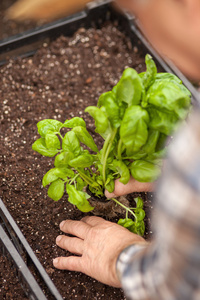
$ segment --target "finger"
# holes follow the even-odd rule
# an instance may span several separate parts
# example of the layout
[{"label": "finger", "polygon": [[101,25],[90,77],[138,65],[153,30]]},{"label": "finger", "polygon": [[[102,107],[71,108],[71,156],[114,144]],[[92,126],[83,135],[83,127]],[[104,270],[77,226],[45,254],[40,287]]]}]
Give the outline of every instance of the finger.
[{"label": "finger", "polygon": [[80,257],[72,256],[68,256],[70,257],[59,257],[54,259],[53,262],[54,267],[61,270],[68,270],[73,271],[82,272],[81,262],[82,258]]},{"label": "finger", "polygon": [[109,199],[116,197],[117,195],[114,194],[116,193],[111,193],[106,190],[105,191],[105,196]]},{"label": "finger", "polygon": [[80,238],[83,239],[85,238],[87,234],[90,229],[90,226],[84,222],[80,221],[66,220],[60,223],[60,229],[64,232],[70,234],[71,234]]},{"label": "finger", "polygon": [[82,217],[81,221],[93,227],[101,224],[106,222],[103,218],[94,216],[87,216],[83,218]]},{"label": "finger", "polygon": [[56,238],[56,244],[61,248],[70,252],[78,255],[82,255],[83,251],[83,240],[78,238],[71,237],[65,236],[61,236],[61,235]]},{"label": "finger", "polygon": [[136,181],[133,177],[131,177],[128,183],[124,185],[124,184],[119,181],[119,179],[118,178],[115,182],[115,188],[113,193],[109,193],[108,191],[105,191],[105,195],[107,198],[111,198],[129,194],[135,192],[144,192],[153,191],[154,187],[154,185],[153,183],[145,182],[140,182]]},{"label": "finger", "polygon": [[120,182],[118,178],[115,182],[115,188],[113,192],[111,193],[110,193],[107,191],[105,191],[105,194],[107,198],[111,198],[120,196],[125,195],[127,194],[135,191],[135,180],[132,178],[130,178],[129,182],[125,185]]}]

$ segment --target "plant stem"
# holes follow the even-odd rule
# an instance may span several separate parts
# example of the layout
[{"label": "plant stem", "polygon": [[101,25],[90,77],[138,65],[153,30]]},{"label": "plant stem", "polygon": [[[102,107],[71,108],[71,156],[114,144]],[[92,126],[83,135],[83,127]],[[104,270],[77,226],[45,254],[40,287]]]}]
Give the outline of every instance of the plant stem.
[{"label": "plant stem", "polygon": [[117,132],[117,129],[114,129],[112,133],[108,135],[104,144],[103,151],[102,155],[101,162],[103,165],[102,173],[103,179],[103,183],[105,186],[106,178],[106,169],[107,159],[109,155],[111,147]]},{"label": "plant stem", "polygon": [[60,132],[57,132],[57,134],[61,137],[59,138],[63,139],[63,137]]},{"label": "plant stem", "polygon": [[122,141],[120,138],[118,145],[118,150],[117,148],[118,155],[118,159],[121,160],[122,159],[121,152],[122,145]]},{"label": "plant stem", "polygon": [[78,169],[77,170],[82,179],[89,185],[93,187],[100,188],[98,183],[93,181],[90,177],[85,174]]},{"label": "plant stem", "polygon": [[109,134],[108,135],[105,141],[103,146],[101,159],[101,163],[103,166],[105,154],[107,150],[108,145],[110,141],[112,133],[111,135],[111,133]]},{"label": "plant stem", "polygon": [[79,175],[80,174],[76,174],[75,177],[70,180],[69,184],[72,184],[76,179]]},{"label": "plant stem", "polygon": [[136,220],[137,220],[137,218],[134,212],[129,208],[124,205],[120,202],[114,198],[111,198],[113,201],[122,207],[126,210],[126,213],[128,211],[129,212],[133,215]]}]

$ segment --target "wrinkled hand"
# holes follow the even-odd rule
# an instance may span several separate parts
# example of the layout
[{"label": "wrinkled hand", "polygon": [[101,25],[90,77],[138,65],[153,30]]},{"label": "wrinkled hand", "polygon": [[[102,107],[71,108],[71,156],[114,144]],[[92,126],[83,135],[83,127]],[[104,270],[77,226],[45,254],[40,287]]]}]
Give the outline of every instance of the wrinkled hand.
[{"label": "wrinkled hand", "polygon": [[115,188],[113,192],[114,193],[109,193],[106,189],[105,194],[105,195],[107,198],[111,198],[128,194],[134,192],[150,192],[154,190],[154,187],[155,183],[144,182],[140,182],[136,181],[132,176],[131,178],[127,184],[125,185],[119,182],[119,180],[118,178],[115,182]]},{"label": "wrinkled hand", "polygon": [[60,223],[60,228],[64,233],[73,235],[75,237],[71,237],[63,235],[57,237],[56,244],[60,247],[77,255],[78,256],[59,257],[54,259],[53,263],[56,268],[64,270],[65,269],[72,271],[76,271],[84,273],[94,278],[103,283],[116,287],[122,287],[116,273],[116,263],[118,256],[123,249],[132,244],[139,243],[146,243],[144,239],[137,235],[130,232],[126,229],[114,223],[106,221],[99,217],[91,216],[93,217],[86,217],[79,221],[67,220]]}]

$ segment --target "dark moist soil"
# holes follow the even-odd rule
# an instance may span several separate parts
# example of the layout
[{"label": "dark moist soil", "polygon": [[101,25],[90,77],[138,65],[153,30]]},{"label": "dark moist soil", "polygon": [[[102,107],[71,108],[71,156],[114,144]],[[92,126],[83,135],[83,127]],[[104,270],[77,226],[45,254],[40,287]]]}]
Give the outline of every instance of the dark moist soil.
[{"label": "dark moist soil", "polygon": [[[42,188],[41,183],[43,175],[53,166],[53,159],[42,156],[32,151],[31,145],[38,137],[36,123],[40,120],[47,118],[57,119],[63,122],[67,119],[77,116],[84,117],[88,130],[93,136],[96,143],[101,147],[102,139],[95,135],[93,121],[83,110],[89,105],[95,105],[101,93],[108,91],[117,83],[125,67],[134,67],[138,72],[145,71],[144,57],[139,54],[137,48],[132,49],[130,40],[113,25],[108,24],[100,30],[91,29],[87,30],[82,28],[71,38],[61,37],[50,45],[44,44],[33,57],[11,61],[6,65],[0,68],[0,140],[0,195],[42,264],[60,292],[64,299],[121,299],[125,299],[122,290],[107,286],[81,273],[56,270],[52,264],[52,259],[58,256],[70,255],[55,245],[55,238],[60,234],[59,223],[65,219],[79,220],[85,215],[68,202],[66,194],[58,203],[47,197],[47,189]],[[26,299],[6,258],[0,258],[0,289],[1,299]],[[152,235],[150,217],[152,202],[148,200],[146,194],[132,194],[129,198],[133,206],[133,198],[139,195],[142,196],[147,217],[145,218],[146,228],[145,238],[150,240]],[[117,218],[111,221],[117,222]]]}]

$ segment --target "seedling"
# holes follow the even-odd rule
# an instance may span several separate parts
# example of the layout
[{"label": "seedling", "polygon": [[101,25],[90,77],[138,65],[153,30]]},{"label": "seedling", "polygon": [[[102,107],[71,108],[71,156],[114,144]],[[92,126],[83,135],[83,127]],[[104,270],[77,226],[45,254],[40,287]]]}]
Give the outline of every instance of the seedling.
[{"label": "seedling", "polygon": [[[86,185],[95,196],[102,197],[106,188],[111,193],[114,189],[115,179],[120,178],[120,183],[127,184],[131,175],[140,182],[153,182],[159,177],[163,158],[166,152],[166,140],[174,131],[180,122],[186,118],[190,107],[190,93],[183,85],[180,79],[170,73],[157,73],[156,65],[150,55],[145,56],[147,71],[139,74],[133,68],[127,68],[118,83],[112,90],[101,95],[96,106],[90,106],[85,109],[95,120],[96,133],[100,135],[105,140],[102,149],[98,149],[92,137],[87,130],[85,121],[81,118],[75,117],[63,123],[52,119],[43,120],[37,123],[38,132],[41,137],[33,143],[32,149],[47,157],[55,157],[54,167],[45,174],[42,182],[44,187],[50,185],[48,189],[48,196],[56,201],[62,198],[66,189],[68,196],[68,201],[84,212],[88,212],[94,209],[88,201],[90,197],[85,190]],[[119,219],[119,224],[140,235],[144,234],[144,214],[142,198],[135,198],[136,208],[126,207],[115,198],[110,199],[125,208],[126,214],[125,219]],[[63,129],[67,127],[67,132],[62,136]],[[134,221],[128,217],[134,216]]]}]

